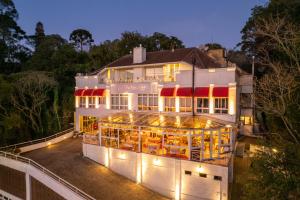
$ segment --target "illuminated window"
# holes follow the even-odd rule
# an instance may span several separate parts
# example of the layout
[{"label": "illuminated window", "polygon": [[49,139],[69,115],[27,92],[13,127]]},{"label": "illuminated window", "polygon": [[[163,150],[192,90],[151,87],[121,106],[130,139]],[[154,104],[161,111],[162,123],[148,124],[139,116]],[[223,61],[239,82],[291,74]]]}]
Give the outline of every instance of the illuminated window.
[{"label": "illuminated window", "polygon": [[244,125],[252,125],[253,123],[252,117],[250,116],[242,116],[241,115],[240,120],[243,124]]},{"label": "illuminated window", "polygon": [[98,96],[99,102],[99,104],[106,104],[106,97],[104,96],[100,96],[99,98]]},{"label": "illuminated window", "polygon": [[214,101],[215,102],[214,107],[214,112],[216,113],[223,114],[227,114],[228,112],[228,98],[215,98]]},{"label": "illuminated window", "polygon": [[157,67],[155,68],[146,68],[146,80],[162,80],[163,78],[163,68],[161,67]]},{"label": "illuminated window", "polygon": [[168,112],[174,112],[176,111],[175,104],[175,97],[166,97],[164,98],[165,106],[165,111]]},{"label": "illuminated window", "polygon": [[120,110],[128,110],[128,94],[112,94],[111,97],[111,109]]},{"label": "illuminated window", "polygon": [[197,112],[200,113],[209,113],[209,99],[207,98],[197,98]]},{"label": "illuminated window", "polygon": [[181,97],[180,100],[180,112],[192,112],[192,98],[188,97]]},{"label": "illuminated window", "polygon": [[88,97],[88,107],[91,108],[95,108],[95,97]]},{"label": "illuminated window", "polygon": [[87,133],[97,133],[98,127],[97,123],[97,119],[96,117],[88,116],[82,116],[81,121],[82,119],[82,122],[80,126],[80,131]]},{"label": "illuminated window", "polygon": [[158,95],[156,94],[138,94],[138,110],[142,110],[145,111],[149,110],[154,111],[158,111]]},{"label": "illuminated window", "polygon": [[84,97],[80,97],[80,102],[79,107],[83,108],[84,106],[85,108],[86,102],[86,98]]}]

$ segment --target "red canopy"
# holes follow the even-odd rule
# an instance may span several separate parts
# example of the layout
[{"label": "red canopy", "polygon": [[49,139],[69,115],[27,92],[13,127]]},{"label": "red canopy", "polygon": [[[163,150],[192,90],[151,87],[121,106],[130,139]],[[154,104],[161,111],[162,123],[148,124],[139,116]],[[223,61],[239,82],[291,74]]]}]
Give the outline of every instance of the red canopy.
[{"label": "red canopy", "polygon": [[85,91],[84,89],[83,96],[93,96],[93,93],[94,89],[86,89]]},{"label": "red canopy", "polygon": [[76,91],[75,89],[74,96],[83,96],[84,89],[77,89]]},{"label": "red canopy", "polygon": [[192,88],[188,87],[182,87],[184,88],[179,88],[178,87],[176,96],[191,97],[192,95]]},{"label": "red canopy", "polygon": [[209,87],[196,87],[195,89],[194,96],[197,97],[209,97]]},{"label": "red canopy", "polygon": [[92,96],[103,96],[104,94],[105,89],[100,88],[98,89],[94,89]]},{"label": "red canopy", "polygon": [[160,95],[161,96],[174,96],[175,88],[162,88]]},{"label": "red canopy", "polygon": [[228,87],[214,87],[213,90],[213,97],[228,97]]}]

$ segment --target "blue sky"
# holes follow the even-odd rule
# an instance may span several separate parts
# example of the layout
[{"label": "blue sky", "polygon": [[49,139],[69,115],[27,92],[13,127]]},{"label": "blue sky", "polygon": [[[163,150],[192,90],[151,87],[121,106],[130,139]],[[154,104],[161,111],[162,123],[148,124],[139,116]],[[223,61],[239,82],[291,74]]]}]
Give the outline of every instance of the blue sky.
[{"label": "blue sky", "polygon": [[29,34],[33,34],[36,22],[41,21],[44,25],[46,34],[59,34],[68,40],[71,31],[78,28],[84,28],[88,30],[92,33],[96,44],[109,39],[109,40],[119,38],[122,31],[137,31],[143,34],[151,34],[154,32],[161,32],[166,34],[175,36],[182,40],[187,47],[196,46],[210,42],[218,42],[228,48],[233,48],[240,40],[241,36],[240,31],[247,20],[251,13],[251,9],[256,5],[263,5],[268,1],[264,0],[156,0],[16,0],[14,1],[19,14],[18,24]]}]

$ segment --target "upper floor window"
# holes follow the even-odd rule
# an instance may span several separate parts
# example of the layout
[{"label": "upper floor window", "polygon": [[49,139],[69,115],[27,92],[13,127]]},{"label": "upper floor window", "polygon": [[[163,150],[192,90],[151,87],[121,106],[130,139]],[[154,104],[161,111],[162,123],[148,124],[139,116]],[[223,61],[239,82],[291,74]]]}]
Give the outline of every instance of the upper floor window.
[{"label": "upper floor window", "polygon": [[198,113],[209,113],[209,99],[207,98],[197,98],[197,108],[196,108]]},{"label": "upper floor window", "polygon": [[128,94],[112,94],[111,97],[111,109],[122,110],[128,110]]},{"label": "upper floor window", "polygon": [[80,103],[79,101],[79,107],[81,107],[82,108],[86,106],[86,97],[80,97],[79,99]]},{"label": "upper floor window", "polygon": [[158,111],[158,95],[156,94],[138,94],[138,110],[145,110]]},{"label": "upper floor window", "polygon": [[228,112],[228,98],[215,98],[214,101],[215,105],[214,103],[214,113],[225,114],[229,113]]},{"label": "upper floor window", "polygon": [[95,108],[95,97],[88,97],[88,107],[91,108]]},{"label": "upper floor window", "polygon": [[146,80],[163,80],[163,68],[161,67],[158,67],[154,68],[146,68]]},{"label": "upper floor window", "polygon": [[99,99],[98,100],[99,104],[106,104],[106,97],[105,96],[101,96],[97,98]]},{"label": "upper floor window", "polygon": [[167,112],[174,112],[176,111],[175,104],[175,97],[165,97],[164,100],[165,106],[164,110]]},{"label": "upper floor window", "polygon": [[188,97],[181,97],[180,100],[180,112],[192,112],[192,98]]}]

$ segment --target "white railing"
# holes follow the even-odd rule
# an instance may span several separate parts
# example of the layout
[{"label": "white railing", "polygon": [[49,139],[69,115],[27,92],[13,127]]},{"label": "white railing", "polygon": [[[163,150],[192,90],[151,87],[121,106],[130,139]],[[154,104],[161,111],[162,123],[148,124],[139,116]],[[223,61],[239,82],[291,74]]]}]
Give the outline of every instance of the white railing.
[{"label": "white railing", "polygon": [[0,151],[0,156],[10,159],[18,161],[29,165],[40,171],[45,174],[45,175],[50,177],[54,180],[58,182],[66,187],[84,199],[90,200],[94,200],[96,199],[92,197],[78,188],[73,185],[52,172],[31,159],[17,155],[10,153],[2,151]]},{"label": "white railing", "polygon": [[74,130],[74,128],[70,128],[65,130],[52,135],[44,138],[28,141],[11,145],[2,147],[0,147],[0,151],[8,151],[13,152],[18,148],[24,147],[27,146],[44,142],[46,142],[53,139],[65,134]]}]

